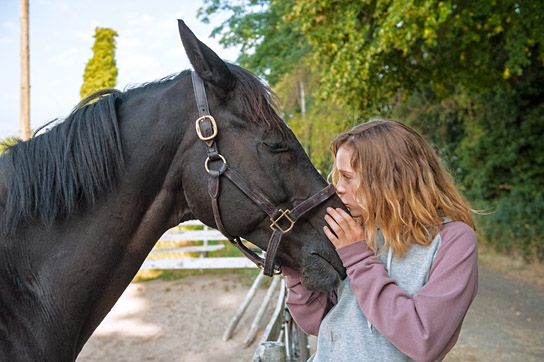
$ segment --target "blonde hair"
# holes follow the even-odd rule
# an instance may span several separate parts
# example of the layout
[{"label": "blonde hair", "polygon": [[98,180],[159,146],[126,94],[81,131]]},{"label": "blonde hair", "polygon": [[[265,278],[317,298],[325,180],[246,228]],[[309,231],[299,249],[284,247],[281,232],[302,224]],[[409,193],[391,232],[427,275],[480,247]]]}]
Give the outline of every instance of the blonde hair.
[{"label": "blonde hair", "polygon": [[392,120],[376,119],[360,125],[340,135],[332,142],[330,147],[335,160],[330,177],[335,185],[340,177],[336,165],[336,153],[341,146],[349,146],[353,152],[351,167],[355,172],[357,185],[354,197],[363,210],[363,215],[358,221],[365,226],[367,245],[377,253],[378,245],[377,227],[381,229],[385,242],[382,252],[389,246],[397,258],[410,248],[411,243],[429,245],[437,234],[440,225],[447,216],[456,221],[461,221],[475,229],[471,214],[472,210],[469,203],[454,186],[453,178],[441,164],[437,154],[426,140],[414,130],[403,124]]}]

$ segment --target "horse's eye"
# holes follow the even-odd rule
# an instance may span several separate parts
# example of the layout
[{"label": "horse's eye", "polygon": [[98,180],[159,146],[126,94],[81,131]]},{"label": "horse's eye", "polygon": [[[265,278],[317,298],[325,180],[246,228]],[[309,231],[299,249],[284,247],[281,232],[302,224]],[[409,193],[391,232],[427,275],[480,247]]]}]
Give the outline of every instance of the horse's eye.
[{"label": "horse's eye", "polygon": [[263,142],[263,143],[267,148],[270,152],[276,153],[285,152],[289,150],[289,147],[280,143],[271,143]]}]

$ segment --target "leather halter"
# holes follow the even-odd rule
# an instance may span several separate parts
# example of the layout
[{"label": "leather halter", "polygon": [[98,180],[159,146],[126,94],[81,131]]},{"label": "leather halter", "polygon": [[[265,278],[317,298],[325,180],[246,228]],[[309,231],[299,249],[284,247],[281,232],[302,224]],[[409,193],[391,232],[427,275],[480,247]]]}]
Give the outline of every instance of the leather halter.
[{"label": "leather halter", "polygon": [[[205,162],[205,167],[208,174],[208,191],[212,201],[212,208],[217,229],[248,258],[255,263],[258,267],[262,268],[265,275],[270,276],[281,271],[281,266],[275,264],[274,261],[282,236],[292,230],[296,221],[307,212],[326,200],[336,192],[334,185],[329,185],[291,210],[283,210],[278,208],[255,186],[250,185],[238,172],[228,166],[226,160],[219,152],[215,139],[218,133],[217,123],[210,113],[203,81],[194,70],[192,76],[192,81],[199,114],[195,124],[198,137],[206,144],[208,157]],[[226,177],[255,203],[269,216],[271,223],[270,227],[273,232],[268,244],[266,258],[262,258],[243,244],[239,236],[233,236],[227,232],[222,222],[218,203],[220,188],[220,178],[221,174]],[[222,163],[217,170],[210,169],[209,163],[216,161]]]}]

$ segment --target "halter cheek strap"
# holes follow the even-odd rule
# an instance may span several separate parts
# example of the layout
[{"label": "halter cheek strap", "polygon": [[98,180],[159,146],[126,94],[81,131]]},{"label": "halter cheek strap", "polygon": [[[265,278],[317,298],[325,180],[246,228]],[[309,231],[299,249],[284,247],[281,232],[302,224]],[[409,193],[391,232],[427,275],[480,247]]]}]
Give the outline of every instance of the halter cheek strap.
[{"label": "halter cheek strap", "polygon": [[[236,171],[228,166],[226,160],[219,152],[215,139],[218,133],[217,123],[210,113],[203,80],[193,70],[192,79],[194,91],[200,117],[196,121],[195,126],[198,137],[207,145],[207,158],[204,165],[208,174],[208,192],[211,199],[215,223],[218,230],[247,257],[263,270],[264,275],[272,276],[275,271],[279,273],[281,267],[275,263],[275,258],[282,236],[292,230],[296,221],[306,213],[332,196],[336,191],[333,185],[329,185],[291,210],[284,210],[277,208],[259,188],[251,185]],[[219,208],[220,180],[222,174],[226,177],[265,212],[269,216],[271,223],[270,227],[273,231],[267,247],[267,257],[263,259],[244,245],[239,236],[234,236],[228,233],[222,221]],[[220,162],[220,166],[216,169],[210,169],[209,163],[215,161]]]}]

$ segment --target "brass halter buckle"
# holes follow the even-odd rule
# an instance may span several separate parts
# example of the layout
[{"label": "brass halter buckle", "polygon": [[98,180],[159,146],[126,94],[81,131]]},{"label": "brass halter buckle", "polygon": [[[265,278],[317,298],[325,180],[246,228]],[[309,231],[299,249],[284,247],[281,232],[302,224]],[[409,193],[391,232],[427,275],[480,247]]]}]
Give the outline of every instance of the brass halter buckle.
[{"label": "brass halter buckle", "polygon": [[[274,220],[271,217],[270,220],[273,223],[269,226],[273,231],[278,230],[283,234],[285,234],[292,230],[296,221],[292,219],[289,215],[291,211],[288,209],[284,210],[286,211],[280,209],[281,214]],[[284,217],[290,222],[290,226],[286,229],[284,229],[279,225],[279,221]]]},{"label": "brass halter buckle", "polygon": [[[216,122],[213,116],[209,115],[205,115],[197,119],[195,125],[198,136],[202,141],[208,141],[213,139],[217,136],[218,132],[218,130]],[[210,121],[212,129],[212,134],[209,136],[203,136],[202,131],[200,126],[202,122],[207,120]]]}]

